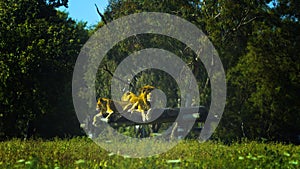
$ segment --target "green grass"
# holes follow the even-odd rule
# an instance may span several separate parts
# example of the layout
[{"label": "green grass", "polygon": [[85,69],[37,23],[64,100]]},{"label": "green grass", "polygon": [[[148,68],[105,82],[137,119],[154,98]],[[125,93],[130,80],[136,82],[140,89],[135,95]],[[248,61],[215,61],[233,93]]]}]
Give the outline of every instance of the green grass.
[{"label": "green grass", "polygon": [[87,168],[91,169],[108,168],[194,168],[300,168],[300,146],[290,145],[285,145],[278,143],[263,143],[253,142],[235,143],[229,146],[224,144],[210,141],[203,143],[189,140],[183,141],[166,153],[147,158],[128,158],[116,155],[106,151],[98,146],[90,140],[85,138],[74,138],[76,139],[64,140],[57,139],[52,141],[33,140],[23,141],[17,139],[0,143],[0,168],[52,168],[60,169],[63,168]]}]

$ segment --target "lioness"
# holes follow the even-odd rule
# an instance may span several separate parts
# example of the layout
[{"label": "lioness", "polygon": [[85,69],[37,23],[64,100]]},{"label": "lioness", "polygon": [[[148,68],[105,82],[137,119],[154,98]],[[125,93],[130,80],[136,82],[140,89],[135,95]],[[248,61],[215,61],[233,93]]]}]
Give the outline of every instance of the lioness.
[{"label": "lioness", "polygon": [[[110,99],[106,98],[99,98],[97,102],[96,110],[100,112],[94,116],[93,121],[93,125],[96,125],[96,121],[98,117],[101,117],[107,115],[105,118],[108,120],[110,116],[114,113],[120,111],[118,110],[123,110],[123,107],[129,102],[124,102],[114,101]],[[126,110],[125,108],[124,110]]]},{"label": "lioness", "polygon": [[126,109],[130,106],[132,107],[127,111],[131,112],[136,111],[140,112],[142,116],[142,120],[145,121],[147,118],[145,114],[145,111],[147,111],[150,109],[151,105],[150,106],[151,96],[151,91],[156,88],[152,87],[154,86],[146,85],[148,86],[145,86],[140,89],[140,93],[139,96],[138,96],[131,92],[127,92],[122,96],[121,100],[127,102],[125,101],[130,102],[123,108]]}]

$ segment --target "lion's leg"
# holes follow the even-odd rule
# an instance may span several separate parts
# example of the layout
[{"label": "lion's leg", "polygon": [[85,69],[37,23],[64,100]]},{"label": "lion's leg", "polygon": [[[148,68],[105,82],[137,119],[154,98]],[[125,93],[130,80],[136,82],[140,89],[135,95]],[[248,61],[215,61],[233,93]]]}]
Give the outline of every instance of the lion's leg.
[{"label": "lion's leg", "polygon": [[102,116],[102,112],[100,112],[93,117],[93,122],[92,123],[95,127],[96,125],[97,118]]},{"label": "lion's leg", "polygon": [[129,103],[128,104],[124,106],[123,111],[126,111],[129,107],[130,106],[133,104]]},{"label": "lion's leg", "polygon": [[111,108],[109,104],[107,104],[107,111],[105,112],[109,113],[113,113],[114,112]]},{"label": "lion's leg", "polygon": [[147,121],[146,120],[146,116],[144,111],[141,111],[142,119],[143,122]]},{"label": "lion's leg", "polygon": [[147,121],[152,118],[150,117],[152,116],[149,117],[151,109],[151,107],[147,112],[145,118]]},{"label": "lion's leg", "polygon": [[114,112],[108,113],[107,111],[108,115],[106,118],[108,121],[109,118],[113,113]]},{"label": "lion's leg", "polygon": [[138,105],[138,110],[139,112],[143,112],[144,110],[144,108],[142,104],[140,102]]},{"label": "lion's leg", "polygon": [[135,102],[129,110],[127,111],[132,113],[134,110],[134,109],[138,104],[138,102],[137,102],[136,103]]}]

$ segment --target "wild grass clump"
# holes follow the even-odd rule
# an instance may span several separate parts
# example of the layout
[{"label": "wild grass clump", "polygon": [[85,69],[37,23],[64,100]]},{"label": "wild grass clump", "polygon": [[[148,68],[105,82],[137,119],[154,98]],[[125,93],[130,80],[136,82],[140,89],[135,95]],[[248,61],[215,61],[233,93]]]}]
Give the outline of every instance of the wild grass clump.
[{"label": "wild grass clump", "polygon": [[[300,147],[295,145],[286,145],[279,143],[264,143],[245,141],[241,143],[234,143],[230,145],[226,145],[222,143],[210,141],[203,143],[193,140],[186,140],[182,141],[177,145],[165,153],[146,158],[131,158],[128,156],[123,157],[113,153],[105,151],[91,140],[87,138],[75,138],[66,140],[56,139],[50,141],[38,140],[34,140],[22,141],[18,139],[14,139],[9,141],[0,142],[0,168],[49,168],[53,169],[70,168],[86,168],[90,169],[109,168],[195,168],[300,168]],[[146,148],[125,143],[120,146],[131,146],[135,147],[135,151]]]}]

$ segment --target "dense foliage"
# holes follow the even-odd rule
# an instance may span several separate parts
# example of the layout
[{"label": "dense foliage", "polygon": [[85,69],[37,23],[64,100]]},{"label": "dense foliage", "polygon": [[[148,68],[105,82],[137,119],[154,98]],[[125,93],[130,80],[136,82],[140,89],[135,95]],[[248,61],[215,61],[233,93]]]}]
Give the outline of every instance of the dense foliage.
[{"label": "dense foliage", "polygon": [[[293,145],[285,145],[278,143],[267,144],[263,143],[244,141],[240,143],[235,143],[229,146],[218,142],[207,142],[200,144],[199,142],[187,140],[182,142],[167,152],[162,154],[147,158],[132,158],[119,156],[115,154],[108,153],[99,147],[93,142],[87,139],[76,138],[70,140],[38,141],[31,140],[27,141],[14,140],[0,143],[0,168],[84,168],[88,169],[109,168],[225,168],[299,168],[300,162],[300,147]],[[131,146],[127,144],[119,143],[123,146]],[[139,149],[139,147],[134,148]]]},{"label": "dense foliage", "polygon": [[43,1],[37,1],[26,0],[18,1],[14,0],[8,2],[4,1],[0,1],[0,69],[0,129],[0,139],[15,137],[29,137],[33,135],[46,137],[61,136],[65,136],[73,134],[80,134],[80,129],[72,106],[71,91],[71,80],[72,70],[81,46],[88,39],[88,32],[84,30],[85,24],[76,22],[68,18],[67,14],[55,10],[52,5],[48,5]]}]

